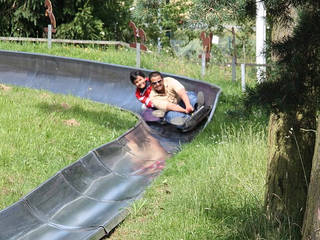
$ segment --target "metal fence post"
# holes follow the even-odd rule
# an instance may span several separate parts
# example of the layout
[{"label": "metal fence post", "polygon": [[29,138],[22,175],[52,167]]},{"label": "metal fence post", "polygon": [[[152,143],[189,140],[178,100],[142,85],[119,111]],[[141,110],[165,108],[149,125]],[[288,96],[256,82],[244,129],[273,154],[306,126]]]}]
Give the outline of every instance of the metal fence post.
[{"label": "metal fence post", "polygon": [[203,79],[205,75],[206,61],[206,54],[203,50],[202,55],[201,61],[202,59],[201,63],[203,64],[201,64],[202,68],[201,75]]},{"label": "metal fence post", "polygon": [[245,64],[241,64],[241,82],[242,92],[245,92],[246,88],[245,83],[245,68],[246,68]]},{"label": "metal fence post", "polygon": [[236,60],[234,56],[232,58],[232,81],[236,81]]},{"label": "metal fence post", "polygon": [[140,52],[141,54],[140,47],[140,43],[137,42],[136,47],[136,67],[139,68],[140,68],[140,61],[141,63],[140,59],[141,61]]},{"label": "metal fence post", "polygon": [[[256,4],[257,8],[256,13],[256,64],[266,64],[266,56],[265,52],[266,42],[266,8],[264,2],[265,1],[256,0]],[[264,66],[258,66],[257,69],[257,79],[258,83],[260,83],[264,80],[264,76],[266,72],[266,67]]]},{"label": "metal fence post", "polygon": [[52,26],[50,23],[48,26],[48,48],[51,49],[52,37]]}]

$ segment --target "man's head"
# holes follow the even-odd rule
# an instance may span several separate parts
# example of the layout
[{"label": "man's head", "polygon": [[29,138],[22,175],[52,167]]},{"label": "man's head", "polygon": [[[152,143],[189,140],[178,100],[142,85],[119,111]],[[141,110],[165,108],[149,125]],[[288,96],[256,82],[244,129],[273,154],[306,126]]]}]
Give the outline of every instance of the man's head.
[{"label": "man's head", "polygon": [[146,80],[145,75],[142,71],[138,70],[136,71],[134,71],[130,72],[130,80],[136,87],[141,89],[145,88],[146,84]]},{"label": "man's head", "polygon": [[165,92],[165,88],[162,74],[161,73],[156,71],[157,72],[152,72],[149,74],[149,78],[152,86],[155,91],[160,93],[164,93]]}]

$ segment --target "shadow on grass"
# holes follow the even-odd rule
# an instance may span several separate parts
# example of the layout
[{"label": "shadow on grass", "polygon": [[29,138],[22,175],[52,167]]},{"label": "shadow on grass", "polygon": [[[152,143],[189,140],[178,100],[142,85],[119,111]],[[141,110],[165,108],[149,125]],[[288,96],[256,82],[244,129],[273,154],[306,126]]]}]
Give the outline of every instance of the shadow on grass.
[{"label": "shadow on grass", "polygon": [[121,130],[125,131],[134,126],[138,120],[132,113],[113,107],[106,105],[104,110],[100,111],[90,110],[85,109],[78,105],[68,106],[64,106],[59,103],[50,104],[43,102],[37,105],[42,111],[48,114],[55,113],[61,114],[66,119],[74,118],[78,120],[84,119],[98,125],[102,125],[103,127],[116,129],[117,130]]},{"label": "shadow on grass", "polygon": [[[209,211],[205,212],[206,217],[213,222],[222,223],[228,230],[222,233],[221,239],[272,239],[277,240],[300,239],[299,233],[295,232],[297,228],[291,226],[290,222],[284,222],[279,225],[279,223],[268,220],[263,209],[263,202],[259,203],[250,203],[240,206],[233,206],[222,201],[213,203]],[[243,102],[243,97],[236,95],[226,95],[222,93],[213,118],[211,122],[198,138],[199,142],[206,147],[210,148],[215,146],[211,136],[215,135],[214,141],[223,142],[223,136],[229,132],[223,130],[230,129],[234,133],[250,127],[254,135],[267,129],[269,117],[269,113],[265,110],[261,108],[251,109],[247,109]]]},{"label": "shadow on grass", "polygon": [[290,228],[290,224],[284,224],[280,225],[277,223],[269,221],[264,213],[263,209],[253,204],[249,204],[245,206],[239,207],[232,206],[225,204],[214,204],[211,211],[208,211],[205,213],[207,218],[212,221],[221,223],[221,221],[227,230],[222,234],[221,239],[260,239],[277,240],[300,239]]}]

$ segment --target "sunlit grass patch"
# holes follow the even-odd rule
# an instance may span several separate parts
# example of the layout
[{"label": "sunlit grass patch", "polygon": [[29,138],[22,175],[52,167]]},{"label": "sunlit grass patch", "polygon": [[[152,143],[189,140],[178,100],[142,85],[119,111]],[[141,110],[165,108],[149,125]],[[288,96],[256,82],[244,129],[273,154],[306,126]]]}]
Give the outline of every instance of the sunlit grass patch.
[{"label": "sunlit grass patch", "polygon": [[116,138],[135,125],[137,118],[129,112],[121,111],[110,106],[71,96],[59,95],[45,91],[2,85],[11,90],[0,89],[0,171],[1,178],[0,183],[0,208],[4,208],[17,200],[60,170],[84,155],[91,150]]}]

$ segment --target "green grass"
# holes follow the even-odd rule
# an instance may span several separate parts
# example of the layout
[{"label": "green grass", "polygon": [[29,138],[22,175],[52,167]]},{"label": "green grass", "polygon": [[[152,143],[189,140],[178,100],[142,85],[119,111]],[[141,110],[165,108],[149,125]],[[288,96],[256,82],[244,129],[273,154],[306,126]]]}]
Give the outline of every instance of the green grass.
[{"label": "green grass", "polygon": [[[182,151],[169,159],[163,172],[147,190],[143,198],[130,207],[130,214],[125,220],[111,235],[110,239],[215,239],[293,239],[287,226],[275,226],[267,220],[264,214],[263,206],[267,158],[267,116],[258,109],[249,115],[241,104],[241,89],[240,82],[231,82],[231,68],[214,66],[210,65],[204,80],[222,87],[222,93],[212,121],[202,133],[198,135],[192,143],[183,145]],[[42,52],[57,55],[76,57],[132,66],[135,66],[135,51],[122,48],[118,49],[84,48],[54,44],[50,51],[45,44],[17,44],[0,42],[0,49],[12,49],[20,51]],[[142,54],[141,66],[148,69],[152,69],[200,79],[201,69],[200,63],[189,62],[185,60],[172,58],[168,55],[153,54]],[[14,174],[21,176],[28,175],[38,165],[36,160],[31,163],[29,168],[15,170]],[[60,151],[69,156],[71,150],[75,151],[77,147],[65,145]],[[135,120],[123,120],[125,126],[123,132],[133,124]],[[66,133],[61,135],[62,142],[70,142]],[[29,154],[31,159],[39,155],[32,150]],[[8,163],[14,158],[4,154]],[[256,84],[252,78],[248,82],[249,86]],[[46,165],[51,168],[53,157]],[[18,164],[11,164],[9,168],[15,169]],[[98,142],[88,147],[90,149],[100,144]],[[254,76],[254,71],[249,71],[248,76]],[[90,134],[86,135],[79,139],[90,138]],[[4,186],[10,186],[10,178]],[[46,110],[48,119],[52,114]],[[23,148],[23,154],[27,154],[27,149]],[[51,134],[58,135],[54,129]],[[83,114],[75,114],[80,118]],[[19,162],[23,162],[25,158],[21,158]],[[24,90],[28,95],[30,90]],[[93,117],[88,112],[88,118]],[[113,127],[113,121],[109,126]]]},{"label": "green grass", "polygon": [[267,123],[266,115],[256,110],[252,116],[246,116],[244,111],[239,109],[239,91],[236,95],[237,85],[229,81],[228,90],[223,93],[213,119],[206,129],[191,143],[183,146],[182,151],[169,160],[163,173],[146,192],[144,198],[136,203],[130,215],[111,236],[112,240],[123,239],[220,239],[289,239],[282,233],[278,233],[264,217],[263,203],[267,153],[267,137],[266,133]]},{"label": "green grass", "polygon": [[16,201],[63,168],[83,156],[89,151],[120,136],[137,122],[136,117],[128,112],[118,110],[109,106],[71,96],[55,95],[46,91],[34,90],[23,88],[13,87],[9,90],[0,90],[0,117],[1,121],[0,132],[0,209],[5,208]]}]

